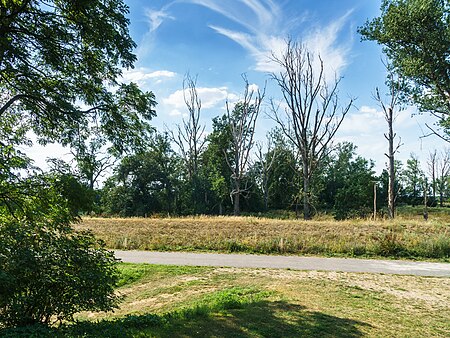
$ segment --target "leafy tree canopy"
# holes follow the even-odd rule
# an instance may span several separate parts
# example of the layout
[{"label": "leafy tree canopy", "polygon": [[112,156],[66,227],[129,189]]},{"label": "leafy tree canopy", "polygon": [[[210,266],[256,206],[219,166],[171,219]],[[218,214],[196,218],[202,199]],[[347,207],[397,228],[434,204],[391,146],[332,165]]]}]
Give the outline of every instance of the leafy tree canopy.
[{"label": "leafy tree canopy", "polygon": [[409,85],[405,89],[405,95],[420,107],[421,111],[430,112],[439,117],[441,126],[444,127],[445,136],[449,141],[450,113],[450,2],[446,0],[382,0],[381,15],[366,23],[358,29],[364,40],[373,40],[384,46],[384,51],[400,75],[409,81]]},{"label": "leafy tree canopy", "polygon": [[[0,116],[2,120],[6,112],[19,111],[22,119],[27,121],[42,143],[58,141],[66,145],[79,141],[79,130],[87,130],[90,123],[100,122],[100,132],[104,133],[119,151],[138,144],[149,129],[148,121],[155,113],[153,109],[155,104],[153,92],[142,93],[135,84],[120,84],[117,80],[123,69],[132,67],[136,57],[132,52],[135,45],[128,33],[129,20],[125,17],[129,10],[122,0],[98,0],[90,1],[51,0],[47,1],[25,0],[1,0],[0,5],[0,86],[2,94],[0,98]],[[117,90],[111,91],[112,86]]]},{"label": "leafy tree canopy", "polygon": [[124,157],[116,169],[116,173],[106,184],[104,191],[104,201],[107,212],[124,216],[141,216],[162,211],[169,212],[173,212],[175,207],[174,203],[175,197],[174,187],[176,185],[179,174],[179,158],[176,157],[171,147],[168,136],[164,134],[157,134],[152,141],[150,148],[148,150]]}]

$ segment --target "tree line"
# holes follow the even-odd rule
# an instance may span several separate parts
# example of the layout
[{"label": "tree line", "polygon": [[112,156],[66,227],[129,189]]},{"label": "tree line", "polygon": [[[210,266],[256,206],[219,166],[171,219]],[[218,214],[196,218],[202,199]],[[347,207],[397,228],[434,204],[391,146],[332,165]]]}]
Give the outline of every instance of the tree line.
[{"label": "tree line", "polygon": [[[303,218],[303,191],[302,160],[293,143],[286,139],[279,128],[274,128],[268,135],[264,146],[256,141],[253,157],[239,174],[238,188],[236,183],[235,146],[227,114],[213,118],[213,130],[205,139],[196,159],[174,150],[171,133],[155,131],[149,148],[141,152],[126,156],[118,162],[113,174],[105,182],[103,188],[89,193],[73,193],[78,198],[85,198],[85,204],[79,203],[81,211],[107,215],[151,217],[155,216],[204,214],[217,215],[245,213],[257,214],[283,210],[290,210]],[[389,176],[388,169],[384,169],[380,175],[375,174],[373,162],[358,155],[356,145],[346,142],[336,145],[321,161],[310,182],[310,200],[311,215],[318,213],[330,213],[337,219],[373,216],[374,185],[376,189],[376,209],[381,216],[389,216],[388,202]],[[444,206],[450,195],[450,149],[430,153],[426,163],[427,170],[423,170],[420,161],[414,153],[405,163],[395,160],[395,205],[423,205],[427,195],[427,206]],[[63,174],[76,180],[78,189],[87,189],[89,177],[69,170]],[[235,199],[238,190],[241,199]],[[58,165],[59,172],[63,166]]]}]

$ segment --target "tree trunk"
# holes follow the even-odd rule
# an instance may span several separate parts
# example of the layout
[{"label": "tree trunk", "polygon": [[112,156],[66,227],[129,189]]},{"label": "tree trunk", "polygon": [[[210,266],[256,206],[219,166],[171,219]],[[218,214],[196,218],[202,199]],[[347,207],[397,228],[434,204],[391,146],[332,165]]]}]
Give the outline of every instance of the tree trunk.
[{"label": "tree trunk", "polygon": [[233,196],[233,202],[234,212],[234,216],[239,216],[240,214],[240,180],[236,178],[235,181],[235,188]]},{"label": "tree trunk", "polygon": [[264,188],[264,201],[265,211],[269,210],[268,209],[268,179],[266,174],[264,174],[264,180],[263,184]]},{"label": "tree trunk", "polygon": [[393,132],[393,110],[391,106],[388,109],[388,119],[387,117],[389,129],[388,135],[389,149],[388,155],[389,163],[389,172],[388,195],[388,206],[389,218],[393,219],[395,216],[395,179],[394,156],[394,144],[393,146],[395,136]]},{"label": "tree trunk", "polygon": [[[309,172],[307,167],[306,165],[303,169],[303,208],[304,220],[311,220],[311,216],[310,199],[310,181]],[[308,162],[303,162],[306,163]]]},{"label": "tree trunk", "polygon": [[234,194],[234,216],[239,216],[240,214],[240,193],[238,192]]}]

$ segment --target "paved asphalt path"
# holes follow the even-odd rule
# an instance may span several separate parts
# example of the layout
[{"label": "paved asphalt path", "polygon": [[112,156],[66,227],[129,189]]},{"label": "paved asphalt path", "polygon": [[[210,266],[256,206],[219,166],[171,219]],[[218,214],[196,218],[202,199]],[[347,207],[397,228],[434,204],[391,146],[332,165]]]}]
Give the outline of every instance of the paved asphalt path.
[{"label": "paved asphalt path", "polygon": [[115,256],[124,262],[135,263],[145,263],[169,265],[206,266],[226,267],[249,268],[269,268],[303,270],[337,271],[352,272],[360,272],[394,274],[426,276],[450,277],[450,263],[412,262],[414,261],[382,260],[354,259],[350,258],[327,258],[292,256],[277,256],[237,254],[198,253],[176,252],[132,251],[123,251],[115,250]]}]

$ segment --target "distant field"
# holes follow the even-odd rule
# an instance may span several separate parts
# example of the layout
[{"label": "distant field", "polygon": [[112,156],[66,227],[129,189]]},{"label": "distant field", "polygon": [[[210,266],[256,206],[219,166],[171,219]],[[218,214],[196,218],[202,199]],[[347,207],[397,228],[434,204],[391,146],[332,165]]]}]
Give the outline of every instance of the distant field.
[{"label": "distant field", "polygon": [[[450,337],[450,279],[358,273],[300,271],[261,269],[248,269],[119,264],[122,276],[118,292],[124,297],[120,308],[114,313],[80,313],[77,324],[56,329],[40,329],[33,337],[91,337],[100,338],[163,337],[340,337]],[[28,337],[30,332],[20,331],[10,337]]]},{"label": "distant field", "polygon": [[335,221],[329,218],[310,221],[273,219],[256,217],[210,217],[204,216],[180,218],[83,218],[82,223],[75,226],[79,229],[90,229],[112,249],[129,249],[175,251],[201,251],[244,252],[274,254],[306,254],[319,255],[403,257],[407,258],[428,259],[432,258],[448,260],[450,256],[450,212],[440,209],[435,212],[430,211],[430,219],[426,222],[417,210],[412,209],[404,216],[397,217],[394,221],[384,220],[373,221],[369,220]]}]

